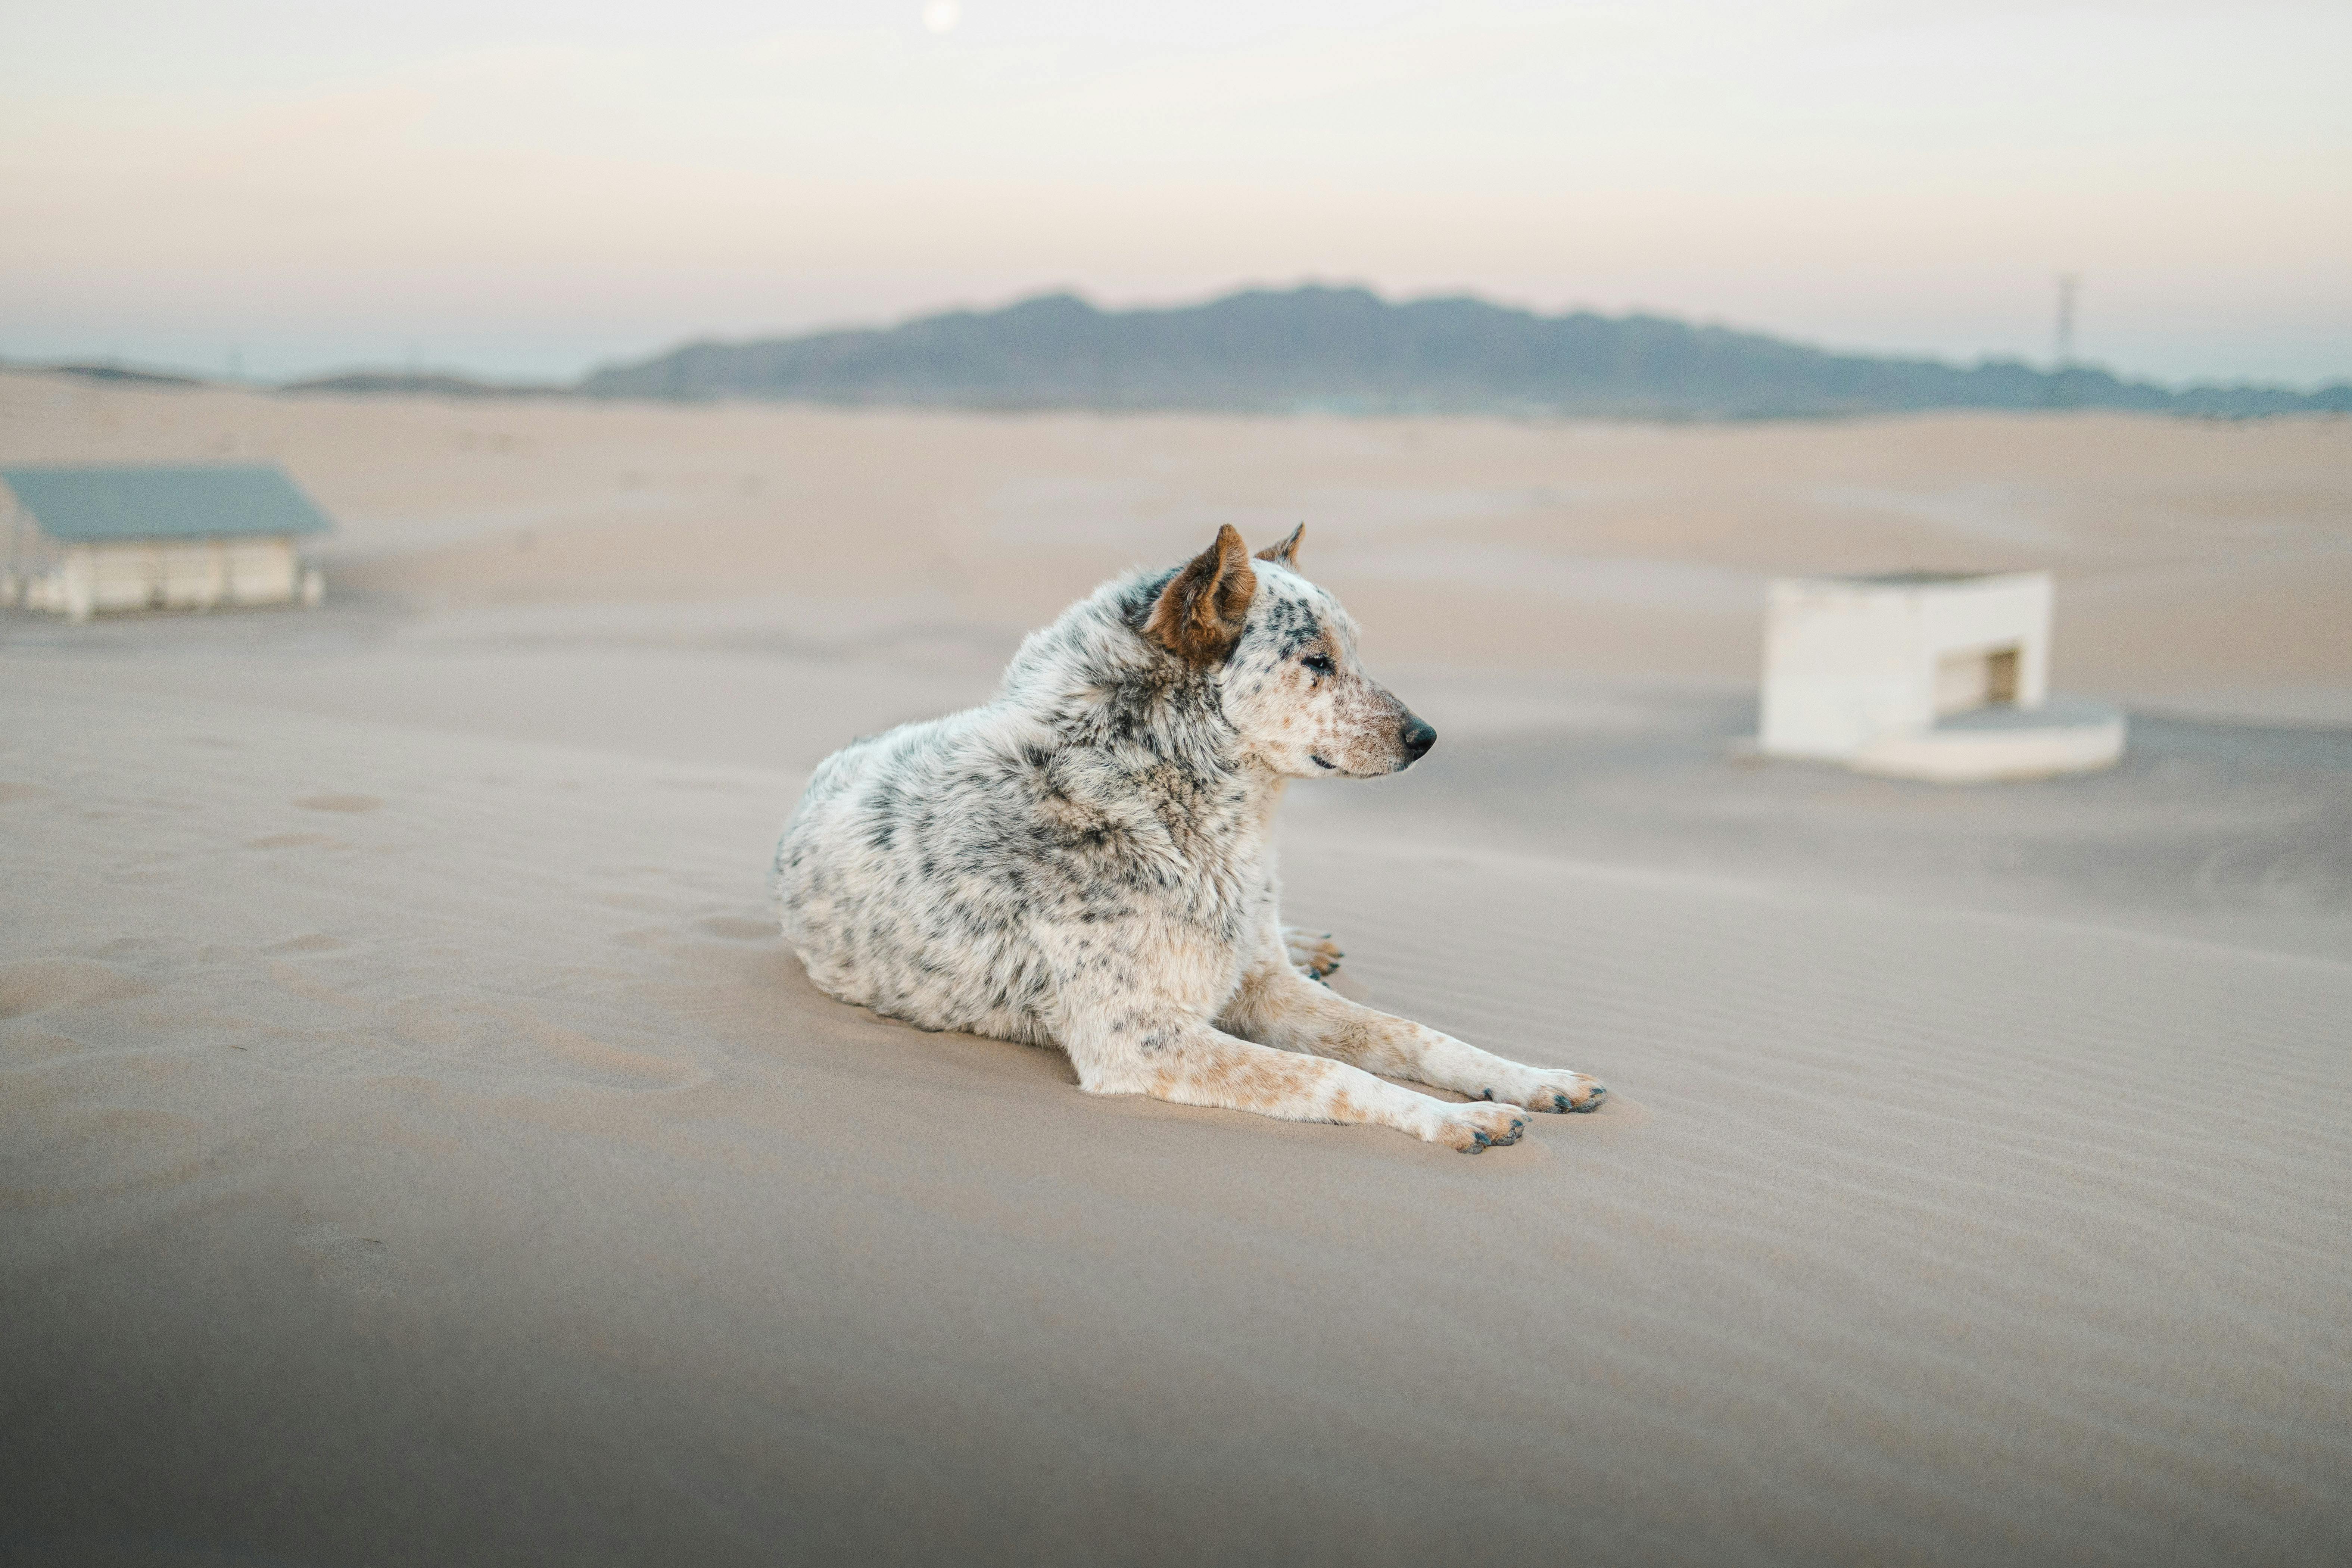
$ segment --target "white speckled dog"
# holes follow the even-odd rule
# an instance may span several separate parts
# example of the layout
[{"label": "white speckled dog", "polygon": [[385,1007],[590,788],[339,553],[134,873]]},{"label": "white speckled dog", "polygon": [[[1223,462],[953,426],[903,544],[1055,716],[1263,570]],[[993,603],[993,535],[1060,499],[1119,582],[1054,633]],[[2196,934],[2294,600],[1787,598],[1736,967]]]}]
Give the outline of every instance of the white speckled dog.
[{"label": "white speckled dog", "polygon": [[[1310,976],[1336,965],[1337,951],[1280,926],[1272,825],[1288,780],[1326,775],[1365,778],[1402,771],[1431,749],[1435,732],[1358,666],[1354,625],[1336,601],[1297,571],[1298,531],[1256,560],[1229,526],[1181,569],[1115,579],[1024,642],[987,706],[856,742],[819,766],[779,841],[772,876],[784,932],[817,985],[836,997],[931,1030],[962,1030],[1065,1050],[1087,1093],[1136,1093],[1301,1121],[1382,1123],[1465,1152],[1516,1142],[1528,1110],[1589,1110],[1606,1090],[1575,1071],[1528,1068],[1342,998]],[[1404,1089],[1374,1074],[1414,1080],[1476,1097],[1462,1104]]]}]

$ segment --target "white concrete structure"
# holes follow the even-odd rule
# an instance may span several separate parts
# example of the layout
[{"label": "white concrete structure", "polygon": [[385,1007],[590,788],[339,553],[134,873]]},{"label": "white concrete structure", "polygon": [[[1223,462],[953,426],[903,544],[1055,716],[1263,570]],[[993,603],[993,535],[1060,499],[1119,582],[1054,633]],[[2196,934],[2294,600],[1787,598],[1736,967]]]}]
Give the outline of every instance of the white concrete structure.
[{"label": "white concrete structure", "polygon": [[1874,773],[1950,783],[2040,777],[2110,766],[2122,753],[2126,729],[2120,711],[2102,705],[2047,700],[2053,584],[2047,572],[1993,574],[1914,573],[1869,577],[1776,579],[1769,591],[1759,749],[1769,755],[1833,760]]},{"label": "white concrete structure", "polygon": [[297,539],[327,529],[326,520],[278,469],[263,468],[22,468],[0,471],[18,504],[10,530],[8,571],[0,581],[0,600],[83,620],[97,613],[146,610],[207,610],[222,606],[321,603],[324,578],[299,558]]}]

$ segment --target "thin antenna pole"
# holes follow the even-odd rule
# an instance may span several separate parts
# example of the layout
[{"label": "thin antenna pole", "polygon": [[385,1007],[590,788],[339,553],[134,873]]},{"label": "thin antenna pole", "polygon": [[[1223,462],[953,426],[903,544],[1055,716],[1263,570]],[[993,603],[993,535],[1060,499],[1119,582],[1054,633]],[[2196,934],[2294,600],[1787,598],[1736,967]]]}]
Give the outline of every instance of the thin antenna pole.
[{"label": "thin antenna pole", "polygon": [[2053,345],[2054,368],[2062,372],[2073,367],[2074,357],[2074,323],[2077,295],[2081,280],[2079,274],[2063,273],[2056,276],[2057,302]]}]

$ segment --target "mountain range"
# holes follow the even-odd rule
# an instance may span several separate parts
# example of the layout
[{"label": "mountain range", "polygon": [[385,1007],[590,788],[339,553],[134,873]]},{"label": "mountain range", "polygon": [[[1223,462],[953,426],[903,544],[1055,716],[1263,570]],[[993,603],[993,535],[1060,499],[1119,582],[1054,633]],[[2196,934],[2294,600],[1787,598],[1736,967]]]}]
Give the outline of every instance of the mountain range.
[{"label": "mountain range", "polygon": [[[998,310],[943,311],[895,325],[740,342],[695,341],[645,360],[599,368],[573,384],[489,382],[443,372],[360,370],[284,384],[285,393],[490,398],[575,396],[674,400],[737,399],[998,410],[1213,411],[1240,413],[1480,414],[1650,418],[1805,417],[1937,409],[2113,408],[2221,417],[2352,411],[2352,382],[2309,389],[2240,383],[2175,387],[2079,365],[2046,370],[2000,358],[1966,365],[1931,359],[1836,353],[1761,334],[1653,315],[1542,314],[1465,296],[1391,302],[1362,288],[1307,287],[1244,290],[1197,305],[1105,310],[1069,292],[1037,296]],[[108,364],[23,365],[108,381],[195,385],[199,377]]]},{"label": "mountain range", "polygon": [[2247,384],[2169,387],[2082,366],[2043,371],[2012,360],[1971,364],[1833,353],[1759,334],[1648,315],[1540,314],[1465,296],[1391,302],[1364,289],[1310,286],[1283,290],[1246,290],[1193,306],[1106,310],[1066,292],[1033,298],[997,310],[940,312],[887,328],[839,331],[741,342],[694,342],[642,362],[599,368],[574,389],[591,397],[730,398],[993,409],[1192,410],[1367,414],[1468,413],[1696,418],[1799,416],[1948,408],[2105,407],[2231,416],[2352,409],[2352,383],[2310,391]]}]

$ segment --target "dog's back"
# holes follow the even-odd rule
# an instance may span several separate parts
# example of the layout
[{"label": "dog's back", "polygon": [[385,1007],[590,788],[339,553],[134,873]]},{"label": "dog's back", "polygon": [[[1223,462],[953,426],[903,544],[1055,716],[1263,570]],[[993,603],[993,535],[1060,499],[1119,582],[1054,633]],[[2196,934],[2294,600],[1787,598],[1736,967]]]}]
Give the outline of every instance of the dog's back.
[{"label": "dog's back", "polygon": [[962,1029],[1039,1045],[1050,1039],[1039,1015],[1047,992],[1042,968],[1022,957],[1022,875],[1006,856],[1022,814],[1020,771],[1004,746],[1005,715],[982,708],[857,741],[820,765],[779,841],[772,879],[784,933],[818,986],[836,997],[929,1029]]},{"label": "dog's back", "polygon": [[772,879],[784,931],[822,990],[929,1029],[960,1029],[1035,1044],[1056,1043],[1051,964],[1040,943],[1077,927],[1138,915],[1198,931],[1211,948],[1238,951],[1267,889],[1256,858],[1263,837],[1223,756],[1233,732],[1218,713],[1213,679],[1196,671],[1168,681],[1136,628],[1160,584],[1139,574],[1108,584],[1026,641],[990,704],[854,742],[817,769],[778,847]]}]

